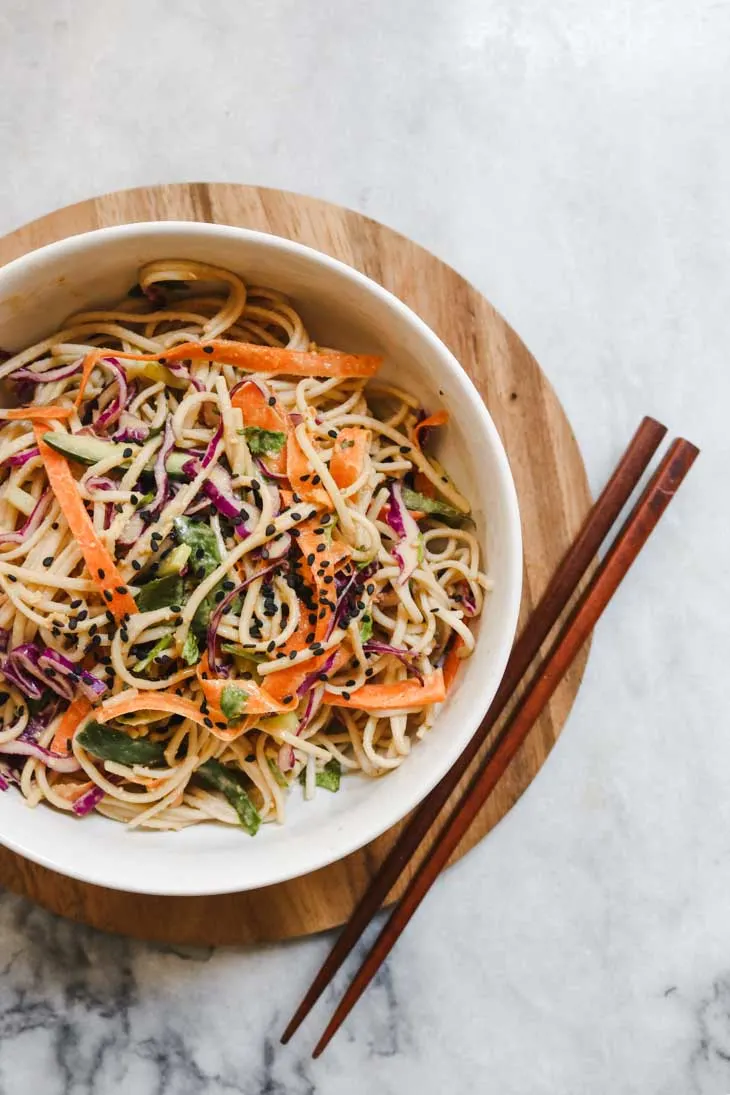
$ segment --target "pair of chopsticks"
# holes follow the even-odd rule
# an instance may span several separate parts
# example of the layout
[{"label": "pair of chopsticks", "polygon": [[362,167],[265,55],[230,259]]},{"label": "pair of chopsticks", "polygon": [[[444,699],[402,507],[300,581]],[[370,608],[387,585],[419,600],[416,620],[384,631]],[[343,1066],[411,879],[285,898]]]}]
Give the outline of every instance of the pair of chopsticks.
[{"label": "pair of chopsticks", "polygon": [[[693,444],[679,437],[672,444],[561,627],[551,647],[531,677],[523,695],[500,730],[457,805],[451,810],[434,842],[348,988],[314,1050],[313,1057],[321,1055],[378,970],[519,749],[683,481],[700,451]],[[646,416],[526,624],[513,649],[502,682],[482,723],[458,760],[418,808],[361,899],[282,1036],[282,1043],[288,1042],[344,962],[421,845],[508,704],[544,642],[563,613],[619,515],[642,478],[667,431],[661,423]]]}]

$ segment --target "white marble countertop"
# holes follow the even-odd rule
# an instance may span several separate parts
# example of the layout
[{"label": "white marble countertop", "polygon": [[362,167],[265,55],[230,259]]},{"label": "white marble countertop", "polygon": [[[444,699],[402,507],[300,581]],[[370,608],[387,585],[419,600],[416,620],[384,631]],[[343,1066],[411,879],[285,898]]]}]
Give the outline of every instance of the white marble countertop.
[{"label": "white marble countertop", "polygon": [[704,448],[687,486],[599,628],[585,681],[561,742],[540,777],[497,831],[439,883],[368,995],[320,1063],[307,1058],[324,1008],[286,1050],[277,1035],[331,940],[326,937],[247,951],[175,952],[107,937],[58,920],[7,894],[0,896],[0,1092],[74,1095],[125,1092],[303,1095],[497,1092],[504,1095],[727,1095],[730,1089],[730,740],[727,733],[730,591],[728,563],[730,201],[730,6],[710,0],[491,0],[126,0],[5,0],[0,6],[0,232],[95,192],[145,183],[202,178],[281,185],[353,206],[415,238],[463,272],[504,312],[545,367],[566,407],[598,488],[642,414],[651,412]]}]

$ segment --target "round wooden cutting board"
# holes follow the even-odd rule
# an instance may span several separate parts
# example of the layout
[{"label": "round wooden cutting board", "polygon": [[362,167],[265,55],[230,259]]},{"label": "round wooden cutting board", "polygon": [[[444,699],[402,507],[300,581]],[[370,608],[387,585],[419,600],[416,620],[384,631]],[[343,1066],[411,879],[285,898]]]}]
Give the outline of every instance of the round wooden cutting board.
[{"label": "round wooden cutting board", "polygon": [[[591,501],[583,460],[568,421],[547,379],[518,337],[475,288],[430,253],[390,229],[355,212],[292,193],[240,185],[196,183],[154,187],[112,193],[50,214],[0,240],[0,265],[36,248],[67,236],[110,225],[149,220],[196,220],[242,226],[277,234],[321,250],[363,271],[407,303],[446,343],[479,388],[506,447],[519,497],[524,539],[525,571],[522,622],[540,595],[549,576],[575,534]],[[105,930],[166,942],[204,945],[239,944],[281,939],[317,932],[344,923],[401,829],[399,825],[362,850],[318,872],[260,891],[203,898],[169,898],[132,895],[90,886],[65,878],[0,848],[0,884],[61,914]],[[588,650],[583,651],[458,851],[457,857],[466,853],[503,817],[538,772],[559,735],[579,687]],[[391,901],[402,891],[399,886],[390,895]]]}]

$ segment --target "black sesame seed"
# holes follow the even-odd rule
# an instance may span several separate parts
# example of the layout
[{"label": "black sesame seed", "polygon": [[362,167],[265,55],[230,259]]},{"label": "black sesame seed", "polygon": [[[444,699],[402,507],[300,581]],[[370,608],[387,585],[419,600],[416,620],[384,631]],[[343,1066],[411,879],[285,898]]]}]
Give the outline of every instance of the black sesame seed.
[{"label": "black sesame seed", "polygon": [[116,588],[116,592],[122,596],[128,593],[127,587],[122,585],[123,586],[117,586]]},{"label": "black sesame seed", "polygon": [[314,553],[311,553],[307,555],[306,559],[307,563],[311,566],[314,562],[315,561],[315,557]]},{"label": "black sesame seed", "polygon": [[356,684],[356,680],[354,679],[350,679],[346,681],[346,685],[348,688],[352,687]]},{"label": "black sesame seed", "polygon": [[59,523],[54,521],[51,526],[51,527],[54,531],[58,530],[59,527]]},{"label": "black sesame seed", "polygon": [[352,697],[351,696],[349,692],[343,690],[342,695],[343,699],[348,700]]},{"label": "black sesame seed", "polygon": [[139,501],[139,499],[137,495],[133,493],[130,497],[130,501],[132,505],[137,505]]},{"label": "black sesame seed", "polygon": [[321,523],[324,527],[325,526],[329,524],[331,520],[331,518],[329,514],[325,514],[321,519]]},{"label": "black sesame seed", "polygon": [[292,511],[291,516],[292,520],[297,521],[301,520],[302,514],[297,511]]},{"label": "black sesame seed", "polygon": [[316,486],[320,484],[321,482],[321,478],[318,474],[314,474],[312,477],[312,484]]},{"label": "black sesame seed", "polygon": [[268,644],[266,648],[267,652],[272,652],[275,648],[275,643],[272,639]]},{"label": "black sesame seed", "polygon": [[174,613],[178,613],[182,611],[181,607],[180,605],[176,605],[172,604],[174,605],[170,605],[170,610]]},{"label": "black sesame seed", "polygon": [[98,578],[103,580],[105,577],[105,572],[103,569],[99,568],[97,571]]},{"label": "black sesame seed", "polygon": [[255,491],[259,491],[261,486],[258,480],[252,479],[250,486],[251,490]]},{"label": "black sesame seed", "polygon": [[51,566],[53,562],[53,558],[52,556],[48,556],[43,559],[43,566],[47,568]]},{"label": "black sesame seed", "polygon": [[132,566],[135,571],[138,571],[142,569],[142,564],[137,560],[133,560],[132,562]]},{"label": "black sesame seed", "polygon": [[214,601],[219,604],[222,602],[225,596],[224,592],[222,590],[218,590],[214,596]]},{"label": "black sesame seed", "polygon": [[317,545],[316,551],[319,553],[324,552],[326,549],[326,545],[325,543],[321,543]]},{"label": "black sesame seed", "polygon": [[71,618],[69,621],[69,629],[73,631],[77,628],[78,624],[78,622],[76,618]]},{"label": "black sesame seed", "polygon": [[217,728],[222,729],[226,729],[227,727],[225,722],[220,721],[216,721],[216,723],[215,724]]},{"label": "black sesame seed", "polygon": [[81,599],[76,599],[69,603],[72,610],[80,608],[83,603]]},{"label": "black sesame seed", "polygon": [[272,407],[276,405],[276,399],[273,395],[271,396],[270,396],[268,400],[268,404]]},{"label": "black sesame seed", "polygon": [[293,538],[298,539],[300,536],[300,530],[293,528],[290,530],[290,534]]},{"label": "black sesame seed", "polygon": [[374,668],[370,667],[368,667],[365,671],[365,676],[367,677],[371,677],[373,676],[375,672]]},{"label": "black sesame seed", "polygon": [[399,450],[401,454],[408,454],[410,450],[410,446],[406,445],[402,446],[401,445]]},{"label": "black sesame seed", "polygon": [[295,491],[292,496],[292,499],[295,504],[299,503],[302,499]]},{"label": "black sesame seed", "polygon": [[274,524],[270,523],[265,530],[265,535],[268,537],[273,536],[276,530]]},{"label": "black sesame seed", "polygon": [[366,588],[367,593],[370,595],[374,594],[375,587],[373,583],[369,583]]},{"label": "black sesame seed", "polygon": [[133,449],[130,447],[126,447],[123,451],[123,458],[127,459],[132,457],[133,453]]},{"label": "black sesame seed", "polygon": [[208,354],[212,354],[214,351],[214,347],[210,345],[207,345],[202,348],[204,353]]},{"label": "black sesame seed", "polygon": [[213,721],[208,717],[204,717],[204,724],[207,728],[212,729],[213,727]]},{"label": "black sesame seed", "polygon": [[291,703],[293,699],[293,695],[289,694],[291,695],[288,695],[284,696],[282,702],[285,704]]},{"label": "black sesame seed", "polygon": [[328,436],[334,439],[336,439],[338,435],[338,432],[334,429],[330,429],[328,432]]},{"label": "black sesame seed", "polygon": [[108,601],[106,602],[111,602],[113,599],[113,594],[108,590],[104,590],[103,596]]},{"label": "black sesame seed", "polygon": [[334,579],[333,575],[329,574],[324,576],[324,583],[327,584],[331,584],[334,580]]},{"label": "black sesame seed", "polygon": [[297,651],[296,650],[292,650],[288,655],[290,660],[292,660],[296,659],[297,655]]}]

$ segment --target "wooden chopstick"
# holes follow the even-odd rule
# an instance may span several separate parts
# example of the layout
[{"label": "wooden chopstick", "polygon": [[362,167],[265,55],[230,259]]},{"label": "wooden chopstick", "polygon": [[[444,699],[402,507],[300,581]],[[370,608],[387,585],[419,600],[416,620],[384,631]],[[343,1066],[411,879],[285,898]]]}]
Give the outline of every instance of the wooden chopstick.
[{"label": "wooden chopstick", "polygon": [[538,669],[495,744],[491,749],[418,870],[342,999],[313,1053],[314,1058],[320,1055],[372,979],[491,793],[570,666],[671,501],[699,453],[694,444],[678,438],[672,445],[564,624],[550,650]]},{"label": "wooden chopstick", "polygon": [[499,688],[482,723],[457,761],[421,804],[380,867],[340,935],[282,1036],[283,1044],[289,1040],[344,962],[439,816],[444,806],[480,750],[532,661],[563,611],[618,516],[639,482],[666,433],[666,427],[652,418],[645,416],[605,487],[590,510],[576,538],[556,570],[514,647]]}]

